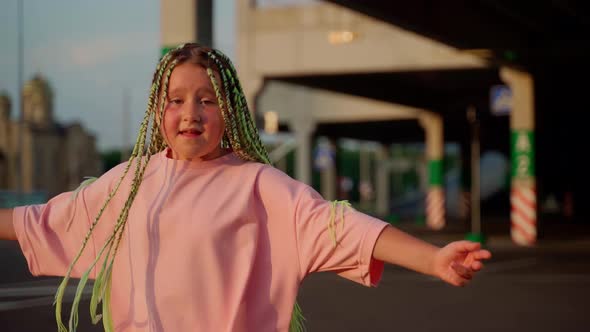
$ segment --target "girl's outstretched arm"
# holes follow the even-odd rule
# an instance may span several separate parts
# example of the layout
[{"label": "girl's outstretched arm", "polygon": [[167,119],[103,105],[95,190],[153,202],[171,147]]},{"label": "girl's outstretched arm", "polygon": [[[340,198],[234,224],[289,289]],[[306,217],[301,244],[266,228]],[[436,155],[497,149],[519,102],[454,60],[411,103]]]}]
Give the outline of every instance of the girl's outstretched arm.
[{"label": "girl's outstretched arm", "polygon": [[474,273],[480,270],[483,266],[482,260],[488,259],[492,256],[489,251],[481,249],[479,243],[464,241],[454,241],[441,249],[393,227],[387,226],[377,240],[373,253],[374,258],[388,263],[397,265],[425,274],[437,277],[455,286],[464,286],[473,277]]},{"label": "girl's outstretched arm", "polygon": [[16,240],[16,235],[13,224],[13,209],[0,209],[0,240]]}]

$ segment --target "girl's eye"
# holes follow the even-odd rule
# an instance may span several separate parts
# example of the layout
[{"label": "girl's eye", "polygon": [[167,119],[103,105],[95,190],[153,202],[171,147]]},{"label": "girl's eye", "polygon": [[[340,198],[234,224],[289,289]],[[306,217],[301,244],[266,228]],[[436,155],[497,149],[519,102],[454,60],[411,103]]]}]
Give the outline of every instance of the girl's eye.
[{"label": "girl's eye", "polygon": [[178,98],[172,98],[168,100],[168,105],[172,105],[176,106],[177,105],[181,105],[182,103],[182,99]]},{"label": "girl's eye", "polygon": [[201,105],[206,106],[212,106],[216,104],[216,102],[212,100],[208,99],[203,99],[200,101]]}]

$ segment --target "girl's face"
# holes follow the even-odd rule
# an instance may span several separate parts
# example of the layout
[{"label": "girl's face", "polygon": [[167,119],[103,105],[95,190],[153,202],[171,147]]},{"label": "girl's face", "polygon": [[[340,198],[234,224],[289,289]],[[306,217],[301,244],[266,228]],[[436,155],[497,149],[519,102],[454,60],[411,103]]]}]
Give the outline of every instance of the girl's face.
[{"label": "girl's face", "polygon": [[189,63],[183,63],[175,67],[170,77],[163,122],[163,134],[168,145],[172,151],[172,158],[177,159],[194,161],[215,159],[225,153],[220,144],[225,128],[224,123],[214,90],[206,70],[201,66]]}]

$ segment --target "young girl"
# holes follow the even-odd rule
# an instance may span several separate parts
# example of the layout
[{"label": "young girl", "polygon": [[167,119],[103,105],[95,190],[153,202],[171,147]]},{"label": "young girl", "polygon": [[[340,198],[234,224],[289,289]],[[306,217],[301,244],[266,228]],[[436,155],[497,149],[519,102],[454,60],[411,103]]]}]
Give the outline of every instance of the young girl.
[{"label": "young girl", "polygon": [[196,44],[186,44],[171,51],[162,58],[155,72],[147,109],[130,162],[121,164],[76,192],[58,195],[47,203],[0,211],[0,238],[18,240],[32,274],[65,276],[56,296],[56,317],[60,331],[67,331],[60,315],[65,288],[70,277],[81,278],[70,316],[69,330],[76,330],[79,300],[88,278],[95,279],[91,303],[91,315],[95,323],[102,318],[106,331],[281,331],[302,330],[296,298],[300,282],[311,272],[330,271],[367,286],[376,286],[381,276],[384,261],[437,277],[455,286],[464,286],[482,266],[481,260],[490,258],[490,253],[475,243],[460,241],[438,248],[410,236],[379,220],[356,211],[345,202],[327,202],[310,187],[292,179],[271,166],[249,111],[235,71],[228,58],[218,51]]}]

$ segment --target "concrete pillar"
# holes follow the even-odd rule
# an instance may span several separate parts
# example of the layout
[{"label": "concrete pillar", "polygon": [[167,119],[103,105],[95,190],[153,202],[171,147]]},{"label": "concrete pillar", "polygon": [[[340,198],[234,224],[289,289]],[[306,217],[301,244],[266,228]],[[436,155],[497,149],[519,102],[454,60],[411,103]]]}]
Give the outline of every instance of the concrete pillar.
[{"label": "concrete pillar", "polygon": [[310,121],[299,121],[292,123],[292,127],[294,130],[297,144],[296,155],[295,175],[298,180],[307,184],[311,184],[311,139],[313,131],[315,128],[315,124]]},{"label": "concrete pillar", "polygon": [[183,43],[196,41],[197,35],[196,14],[197,16],[197,0],[160,0],[160,9],[161,53],[164,54],[171,48],[173,48]]},{"label": "concrete pillar", "polygon": [[321,171],[321,192],[323,197],[327,200],[337,200],[336,194],[337,184],[337,172],[335,164],[334,164]]},{"label": "concrete pillar", "polygon": [[365,143],[361,143],[359,147],[359,175],[360,184],[359,182],[360,200],[360,207],[365,210],[369,209],[370,200],[366,192],[370,188],[372,188],[371,180],[370,157],[371,152],[370,151]]},{"label": "concrete pillar", "polygon": [[249,109],[253,116],[256,109],[256,97],[260,92],[263,86],[263,78],[258,76],[259,77],[253,76],[246,76],[244,80],[240,78],[240,82],[242,86],[243,91],[246,98]]},{"label": "concrete pillar", "polygon": [[445,225],[445,197],[443,185],[444,181],[443,163],[444,149],[443,126],[441,115],[429,112],[422,112],[419,116],[419,122],[424,129],[426,138],[426,157],[428,161],[429,187],[427,195],[426,209],[427,223],[428,227],[435,230],[442,229]]},{"label": "concrete pillar", "polygon": [[511,237],[516,244],[527,246],[533,245],[537,238],[537,202],[535,173],[534,116],[534,89],[532,76],[528,73],[505,67],[500,70],[500,75],[503,81],[510,86],[512,93],[512,108],[510,117],[511,135],[511,158],[512,162],[511,203]]},{"label": "concrete pillar", "polygon": [[287,173],[287,159],[288,158],[285,157],[281,158],[275,162],[274,166],[278,169],[284,172],[285,173]]},{"label": "concrete pillar", "polygon": [[320,187],[322,196],[327,200],[336,200],[337,196],[336,192],[337,186],[336,151],[336,149],[333,143],[328,138],[321,138],[318,144],[318,148],[320,154],[319,158],[323,158],[319,162],[321,163],[320,176]]},{"label": "concrete pillar", "polygon": [[313,132],[315,129],[315,123],[313,119],[297,118],[290,122],[290,127],[294,132],[297,145],[296,151],[295,170],[295,175],[296,179],[304,183],[311,185],[311,140]]},{"label": "concrete pillar", "polygon": [[256,35],[254,31],[252,18],[253,14],[252,4],[249,1],[235,0],[236,20],[235,29],[236,53],[236,57],[233,61],[239,76],[240,82],[250,110],[253,114],[256,110],[256,97],[263,87],[264,80],[262,76],[256,72],[255,57],[256,53],[255,42]]},{"label": "concrete pillar", "polygon": [[389,176],[390,174],[389,152],[387,146],[383,146],[376,152],[376,159],[377,159],[375,191],[376,195],[376,212],[378,216],[385,217],[389,215],[390,186]]}]

